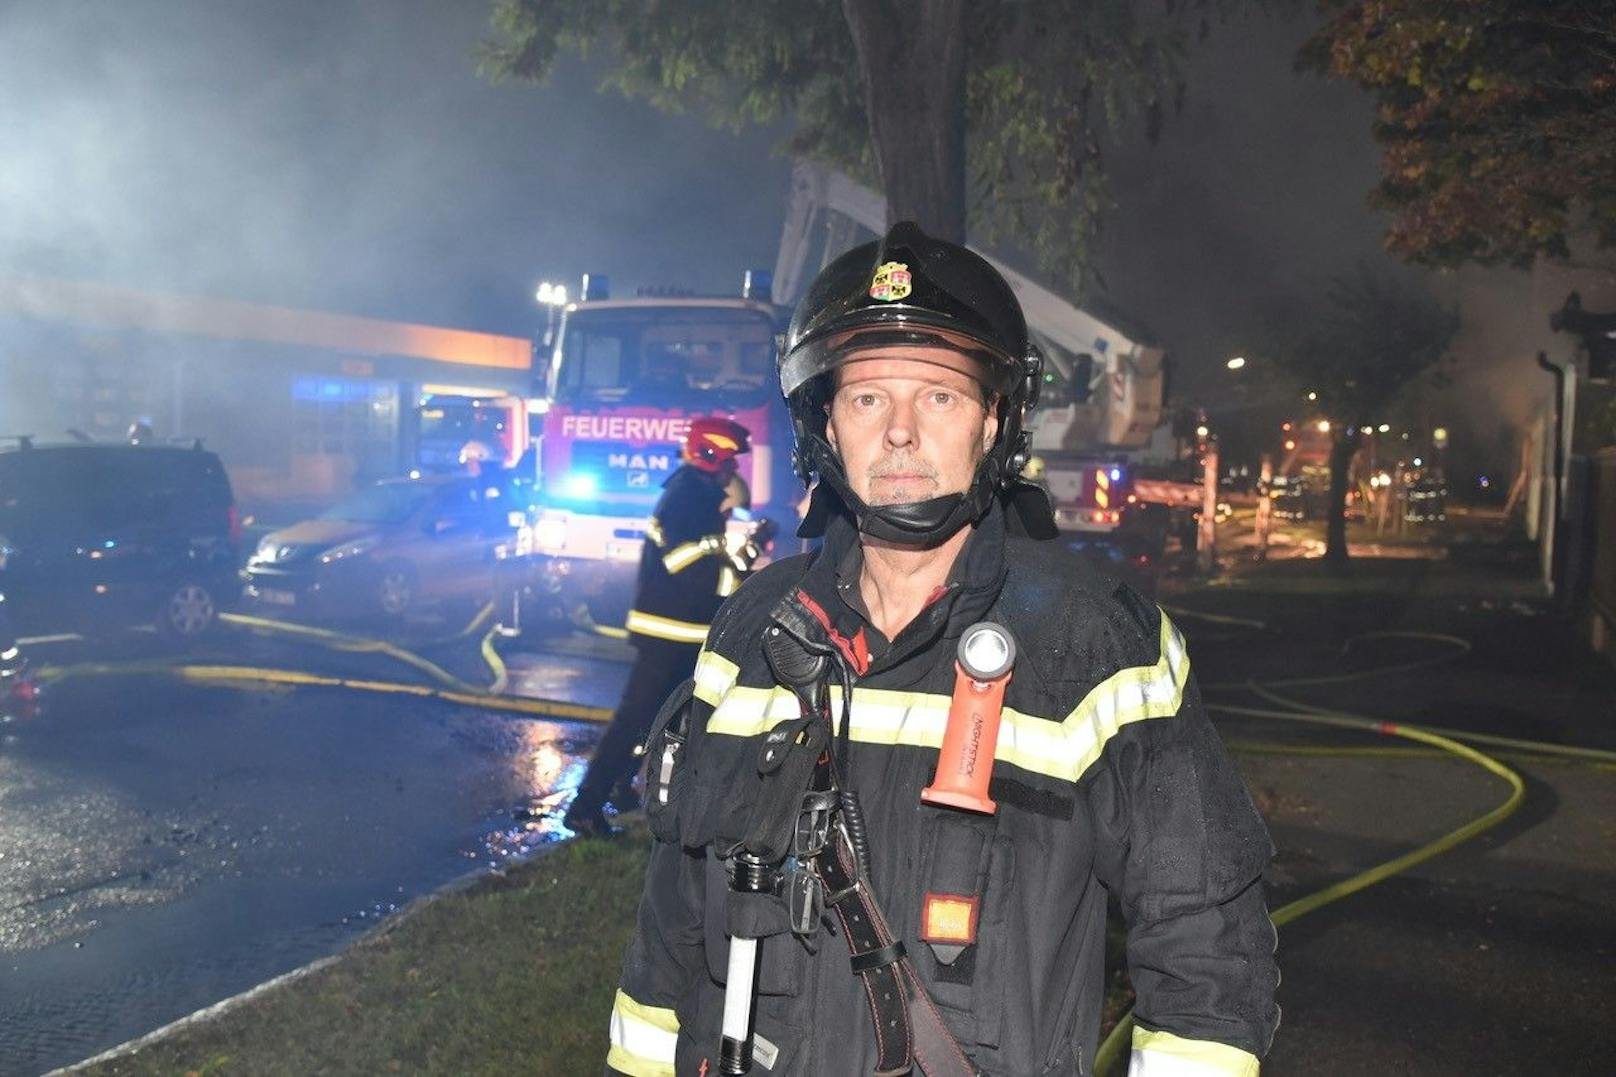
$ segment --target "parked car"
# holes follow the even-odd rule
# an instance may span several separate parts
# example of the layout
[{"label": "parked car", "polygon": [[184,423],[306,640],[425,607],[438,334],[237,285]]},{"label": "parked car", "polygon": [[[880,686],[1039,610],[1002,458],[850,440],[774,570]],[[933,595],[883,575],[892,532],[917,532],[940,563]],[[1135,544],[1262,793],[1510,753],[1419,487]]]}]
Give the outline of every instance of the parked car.
[{"label": "parked car", "polygon": [[330,616],[358,612],[396,619],[415,609],[448,603],[470,607],[492,598],[497,548],[514,540],[515,531],[502,484],[472,477],[428,475],[410,478],[383,480],[359,491],[318,517],[266,535],[246,565],[247,596],[266,607]]},{"label": "parked car", "polygon": [[163,635],[180,642],[194,641],[215,627],[218,612],[237,597],[240,521],[228,478],[218,456],[196,444],[189,448],[103,444],[35,445],[30,438],[19,438],[15,447],[0,450],[0,545],[5,551],[0,580],[16,633],[27,636],[64,632],[94,633],[140,625],[154,625]]}]

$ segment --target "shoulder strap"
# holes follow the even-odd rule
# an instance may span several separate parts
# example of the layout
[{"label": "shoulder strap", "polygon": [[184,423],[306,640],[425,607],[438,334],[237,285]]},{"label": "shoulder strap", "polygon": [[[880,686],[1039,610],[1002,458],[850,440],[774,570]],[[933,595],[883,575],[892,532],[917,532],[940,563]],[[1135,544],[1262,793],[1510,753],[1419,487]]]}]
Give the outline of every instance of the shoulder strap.
[{"label": "shoulder strap", "polygon": [[901,941],[895,940],[866,879],[854,881],[853,855],[845,840],[834,840],[819,859],[819,873],[835,898],[832,903],[850,950],[853,971],[862,980],[875,1028],[878,1051],[877,1077],[893,1077],[911,1073],[917,1065],[923,1077],[976,1077],[977,1072],[945,1024],[904,951]]}]

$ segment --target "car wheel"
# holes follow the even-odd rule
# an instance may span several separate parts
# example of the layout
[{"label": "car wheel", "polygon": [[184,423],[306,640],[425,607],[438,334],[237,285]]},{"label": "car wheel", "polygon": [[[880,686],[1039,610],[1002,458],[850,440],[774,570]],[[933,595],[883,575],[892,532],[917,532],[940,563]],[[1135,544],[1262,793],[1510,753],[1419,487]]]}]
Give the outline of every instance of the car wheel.
[{"label": "car wheel", "polygon": [[415,573],[410,566],[402,562],[393,562],[383,566],[374,591],[374,600],[378,612],[385,617],[395,619],[402,617],[414,602],[416,595]]},{"label": "car wheel", "polygon": [[214,595],[208,587],[194,580],[188,580],[179,584],[169,591],[158,610],[156,626],[160,634],[172,641],[184,643],[192,642],[206,635],[217,623],[218,610]]}]

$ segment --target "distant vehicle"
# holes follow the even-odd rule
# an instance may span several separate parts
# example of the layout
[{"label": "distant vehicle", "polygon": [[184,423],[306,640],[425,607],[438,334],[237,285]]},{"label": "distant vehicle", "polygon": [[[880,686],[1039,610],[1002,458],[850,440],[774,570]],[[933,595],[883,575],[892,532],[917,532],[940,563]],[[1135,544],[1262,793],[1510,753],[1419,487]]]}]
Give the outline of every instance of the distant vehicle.
[{"label": "distant vehicle", "polygon": [[1446,520],[1445,501],[1448,492],[1445,481],[1440,477],[1425,475],[1409,483],[1405,495],[1404,520],[1413,523],[1430,523]]},{"label": "distant vehicle", "polygon": [[15,630],[23,637],[61,632],[93,633],[150,624],[166,637],[182,643],[200,639],[216,625],[218,612],[236,598],[240,519],[227,475],[217,455],[196,444],[188,448],[107,444],[34,445],[31,438],[13,438],[17,446],[0,450],[0,546],[5,549],[0,579]]},{"label": "distant vehicle", "polygon": [[429,475],[411,478],[383,480],[355,493],[318,517],[266,535],[245,568],[246,596],[265,607],[309,612],[319,617],[358,612],[393,620],[429,606],[463,603],[467,608],[493,598],[495,558],[516,534],[506,483],[499,478]]},{"label": "distant vehicle", "polygon": [[1275,518],[1299,521],[1309,519],[1310,513],[1308,481],[1299,477],[1276,475],[1271,482],[1270,495],[1273,505],[1273,514]]},{"label": "distant vehicle", "polygon": [[1146,529],[1130,527],[1110,532],[1065,532],[1059,538],[1066,547],[1135,588],[1145,597],[1154,599],[1157,595],[1165,557],[1161,542]]},{"label": "distant vehicle", "polygon": [[504,395],[485,398],[461,395],[432,394],[417,409],[416,463],[421,471],[447,473],[465,470],[463,456],[468,443],[486,446],[492,464],[509,469],[517,466],[530,444],[527,403],[519,397]]}]

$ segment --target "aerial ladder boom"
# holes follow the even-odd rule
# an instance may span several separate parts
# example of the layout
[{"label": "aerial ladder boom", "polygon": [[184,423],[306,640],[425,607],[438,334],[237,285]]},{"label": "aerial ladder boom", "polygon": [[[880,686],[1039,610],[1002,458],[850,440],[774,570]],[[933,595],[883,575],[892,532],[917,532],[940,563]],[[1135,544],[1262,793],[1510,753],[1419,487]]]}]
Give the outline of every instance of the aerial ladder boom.
[{"label": "aerial ladder boom", "polygon": [[[1040,409],[1040,418],[1033,435],[1035,450],[1051,452],[1141,448],[1161,423],[1165,374],[1164,352],[1079,308],[994,257],[979,251],[1004,276],[1021,303],[1031,333],[1061,381],[1076,390]],[[805,290],[810,277],[836,254],[852,245],[860,230],[879,235],[886,229],[886,202],[880,194],[823,165],[800,160],[794,165],[791,193],[774,274],[776,293],[783,302],[792,302]]]}]

